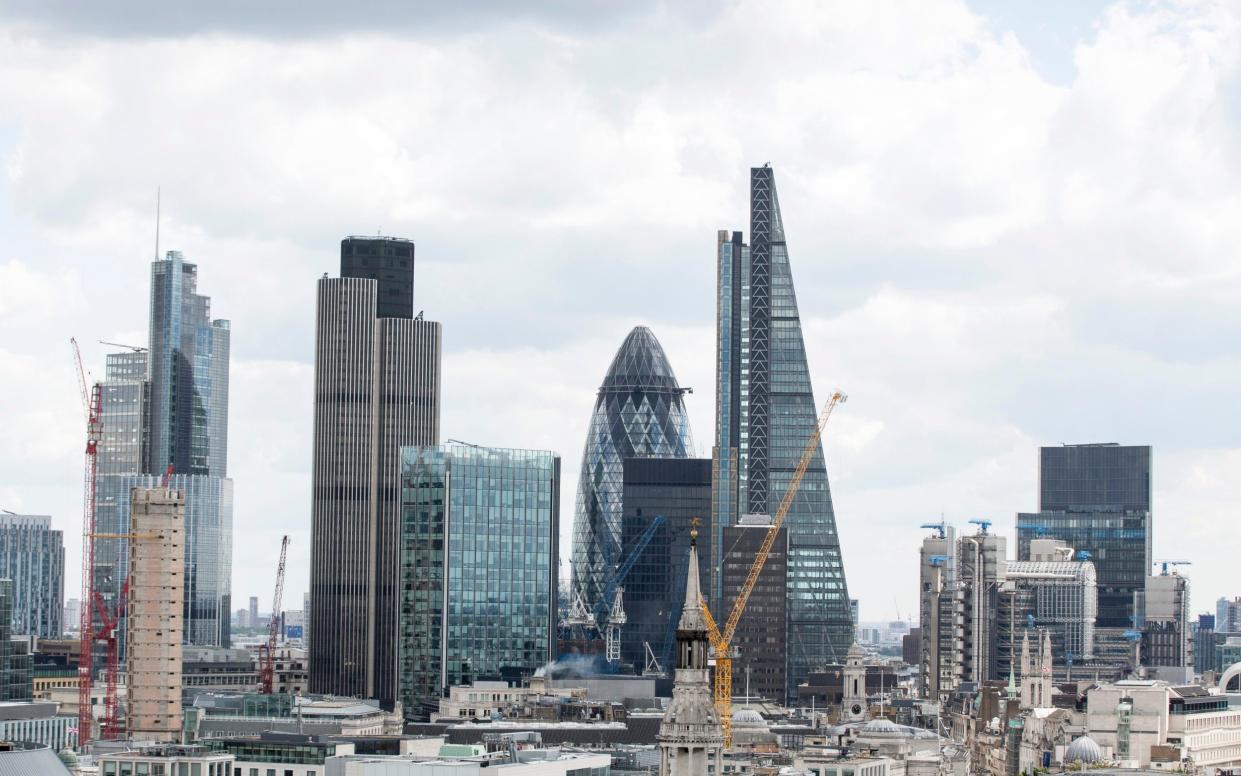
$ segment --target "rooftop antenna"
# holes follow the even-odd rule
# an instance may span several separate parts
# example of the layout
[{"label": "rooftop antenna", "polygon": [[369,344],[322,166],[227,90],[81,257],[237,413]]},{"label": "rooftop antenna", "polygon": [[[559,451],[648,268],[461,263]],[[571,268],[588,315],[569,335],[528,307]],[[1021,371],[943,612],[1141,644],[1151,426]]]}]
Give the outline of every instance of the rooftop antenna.
[{"label": "rooftop antenna", "polygon": [[160,238],[160,220],[161,198],[161,187],[157,185],[157,209],[155,229],[155,259],[157,262],[160,258],[159,248]]}]

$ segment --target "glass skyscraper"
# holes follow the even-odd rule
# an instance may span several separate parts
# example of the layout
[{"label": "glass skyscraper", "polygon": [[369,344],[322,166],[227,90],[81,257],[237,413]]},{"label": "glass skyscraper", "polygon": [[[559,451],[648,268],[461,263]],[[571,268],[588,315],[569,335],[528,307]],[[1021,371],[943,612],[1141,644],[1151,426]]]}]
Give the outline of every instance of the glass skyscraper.
[{"label": "glass skyscraper", "polygon": [[[775,514],[817,420],[818,410],[812,390],[782,218],[772,167],[751,168],[750,205],[750,243],[746,245],[740,232],[719,232],[717,242],[717,392],[712,535],[712,557],[716,561],[712,599],[721,601],[724,530],[745,514]],[[787,603],[788,696],[795,697],[797,685],[822,665],[842,663],[853,639],[853,622],[826,468],[820,442],[788,514]]]},{"label": "glass skyscraper", "polygon": [[0,514],[0,579],[12,580],[12,607],[11,634],[32,635],[45,639],[59,639],[63,634],[62,616],[64,573],[64,545],[62,531],[51,529],[51,518],[47,516]]},{"label": "glass skyscraper", "polygon": [[[163,259],[152,261],[148,348],[132,347],[129,352],[108,354],[102,390],[102,436],[99,444],[96,517],[98,533],[121,534],[129,532],[131,488],[156,488],[170,464],[174,469],[169,485],[186,493],[186,538],[184,638],[188,645],[229,646],[230,637],[233,483],[227,476],[228,397],[231,332],[229,321],[211,318],[211,299],[197,292],[197,267],[177,251],[168,251]],[[95,589],[112,612],[127,575],[129,548],[127,539],[95,539]],[[125,644],[123,619],[120,643]]]},{"label": "glass skyscraper", "polygon": [[1028,561],[1031,541],[1036,538],[1059,538],[1075,549],[1089,552],[1097,570],[1098,600],[1097,627],[1119,629],[1134,627],[1134,594],[1143,591],[1152,568],[1151,447],[1111,444],[1086,444],[1040,448],[1040,512],[1017,515],[1018,558]]},{"label": "glass skyscraper", "polygon": [[401,489],[399,663],[400,696],[407,717],[421,718],[438,709],[438,701],[447,687],[487,679],[515,679],[529,676],[554,658],[557,593],[560,460],[553,452],[492,448],[455,444],[401,448]]},{"label": "glass skyscraper", "polygon": [[615,356],[600,387],[585,442],[574,517],[572,561],[573,587],[598,617],[612,604],[604,599],[622,558],[624,463],[626,458],[647,457],[688,458],[693,452],[693,442],[683,400],[686,389],[681,389],[660,343],[646,326],[637,326],[629,333]]}]

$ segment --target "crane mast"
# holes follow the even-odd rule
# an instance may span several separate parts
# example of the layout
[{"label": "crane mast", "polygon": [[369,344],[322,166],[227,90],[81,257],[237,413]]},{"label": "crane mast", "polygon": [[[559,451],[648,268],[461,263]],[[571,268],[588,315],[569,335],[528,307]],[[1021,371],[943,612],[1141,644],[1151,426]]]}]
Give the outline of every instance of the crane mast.
[{"label": "crane mast", "polygon": [[88,387],[87,376],[76,339],[70,338],[81,398],[86,417],[86,433],[84,479],[83,516],[82,586],[80,632],[80,652],[78,672],[79,701],[78,732],[79,745],[91,740],[93,723],[90,700],[93,666],[92,661],[93,633],[92,603],[94,596],[94,537],[96,525],[96,508],[97,451],[102,432],[102,387],[98,382]]},{"label": "crane mast", "polygon": [[835,407],[848,398],[837,390],[829,399],[811,432],[801,457],[760,547],[753,560],[745,581],[740,589],[722,630],[718,627],[705,602],[703,608],[712,647],[715,654],[714,702],[721,725],[726,748],[731,746],[732,665],[733,655],[732,639],[750,596],[756,584],[820,441],[824,429]]},{"label": "crane mast", "polygon": [[289,537],[285,535],[282,540],[267,641],[265,647],[260,670],[261,688],[262,694],[272,694],[274,679],[274,655],[279,629],[279,620],[283,590]]}]

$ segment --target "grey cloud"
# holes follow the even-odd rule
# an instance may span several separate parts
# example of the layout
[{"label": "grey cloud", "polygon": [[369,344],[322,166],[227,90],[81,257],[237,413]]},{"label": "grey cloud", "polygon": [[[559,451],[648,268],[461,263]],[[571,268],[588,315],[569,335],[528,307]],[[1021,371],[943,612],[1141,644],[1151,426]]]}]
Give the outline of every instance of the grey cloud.
[{"label": "grey cloud", "polygon": [[251,36],[278,39],[333,36],[356,33],[396,34],[413,37],[470,32],[502,23],[545,25],[578,33],[600,30],[647,14],[663,14],[692,18],[715,12],[720,4],[712,0],[669,2],[665,0],[559,0],[444,2],[437,0],[373,0],[363,3],[345,3],[328,0],[272,0],[264,3],[245,0],[218,0],[209,3],[190,0],[120,0],[104,3],[85,0],[0,0],[0,20],[67,34],[128,39],[179,37],[217,34]]}]

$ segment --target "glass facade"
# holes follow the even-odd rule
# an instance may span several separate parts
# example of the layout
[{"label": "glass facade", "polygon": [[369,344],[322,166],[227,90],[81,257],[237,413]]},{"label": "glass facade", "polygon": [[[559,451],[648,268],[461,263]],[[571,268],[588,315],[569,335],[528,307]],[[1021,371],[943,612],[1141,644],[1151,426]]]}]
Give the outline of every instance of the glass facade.
[{"label": "glass facade", "polygon": [[0,579],[0,702],[11,701],[29,701],[32,697],[32,665],[27,642],[12,639],[13,633],[10,627],[13,618],[15,605],[14,586],[12,580]]},{"label": "glass facade", "polygon": [[683,394],[661,345],[649,329],[641,326],[633,328],[616,354],[598,392],[585,443],[574,518],[572,565],[573,586],[600,619],[612,602],[605,600],[622,558],[624,459],[640,457],[687,458],[694,449]]},{"label": "glass facade", "polygon": [[[628,458],[623,463],[622,563],[633,557],[633,563],[624,579],[620,580],[627,623],[621,630],[621,661],[640,672],[646,667],[646,643],[665,671],[671,671],[677,619],[684,601],[691,530],[697,525],[700,535],[708,535],[711,491],[711,463],[708,459]],[[705,591],[710,580],[709,549],[704,547],[700,553],[700,584]],[[638,543],[659,515],[664,517],[643,548]]]},{"label": "glass facade", "polygon": [[1017,515],[1018,558],[1027,561],[1032,538],[1059,538],[1075,549],[1089,552],[1097,570],[1098,594],[1098,628],[1134,628],[1134,595],[1143,590],[1152,565],[1151,454],[1150,446],[1124,446],[1113,444],[1090,444],[1040,448],[1040,512]]},{"label": "glass facade", "polygon": [[347,237],[341,241],[341,278],[369,278],[377,282],[376,313],[379,318],[413,318],[413,306],[415,244],[410,240],[394,237]]},{"label": "glass facade", "polygon": [[12,580],[13,607],[10,625],[14,634],[36,636],[46,639],[60,638],[63,634],[64,545],[62,531],[51,529],[51,517],[45,516],[0,514],[0,579]]},{"label": "glass facade", "polygon": [[[227,647],[230,637],[233,484],[226,476],[230,343],[230,322],[211,318],[211,299],[197,293],[197,267],[176,251],[168,251],[164,259],[152,262],[149,319],[149,349],[134,348],[129,352],[109,354],[102,390],[102,430],[98,460],[96,519],[98,533],[125,534],[129,529],[130,489],[156,487],[170,463],[175,471],[170,486],[186,491],[186,545],[184,632],[186,644]],[[128,541],[100,538],[95,540],[95,588],[110,611],[114,610],[128,570]],[[122,617],[120,643],[124,660],[126,621]]]},{"label": "glass facade", "polygon": [[552,452],[450,445],[401,448],[401,500],[399,654],[398,670],[400,694],[407,717],[421,718],[438,709],[438,700],[448,687],[484,679],[518,679],[531,674],[554,658],[557,585],[560,459]]},{"label": "glass facade", "polygon": [[[751,168],[750,245],[742,244],[740,233],[720,233],[717,242],[718,273],[717,320],[717,432],[714,456],[717,477],[714,492],[714,557],[719,559],[724,530],[746,513],[773,515],[786,490],[819,414],[810,380],[784,229],[771,167]],[[811,669],[842,663],[853,638],[853,622],[825,463],[820,443],[785,521],[790,536],[787,563],[788,694],[790,698]]]}]

